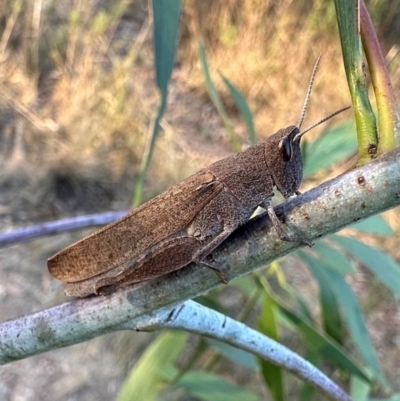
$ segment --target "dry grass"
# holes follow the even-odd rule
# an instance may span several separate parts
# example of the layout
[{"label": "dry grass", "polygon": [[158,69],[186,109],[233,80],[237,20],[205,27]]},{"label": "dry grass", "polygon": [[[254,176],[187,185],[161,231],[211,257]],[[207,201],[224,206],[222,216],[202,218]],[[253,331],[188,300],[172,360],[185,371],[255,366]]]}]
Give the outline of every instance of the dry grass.
[{"label": "dry grass", "polygon": [[[3,32],[0,43],[0,128],[2,133],[0,165],[5,175],[23,171],[30,175],[32,166],[44,177],[58,174],[105,182],[107,187],[127,186],[131,190],[157,103],[158,95],[154,82],[151,45],[151,31],[146,2],[120,0],[109,5],[102,1],[26,2],[15,0],[2,10],[1,27]],[[219,70],[239,87],[248,99],[253,111],[259,136],[264,138],[281,127],[297,122],[311,69],[319,54],[323,53],[323,62],[318,75],[307,119],[313,121],[349,102],[337,35],[333,4],[319,1],[312,10],[307,2],[244,1],[226,1],[185,2],[177,68],[174,74],[169,105],[164,125],[165,133],[159,142],[148,186],[147,198],[213,159],[226,155],[224,147],[207,146],[208,140],[227,146],[218,116],[209,105],[197,57],[198,38],[205,38],[211,70],[245,145],[247,141],[243,125],[218,75]],[[390,48],[395,84],[398,83],[398,49],[394,45]],[[191,166],[185,166],[193,154],[195,158]],[[126,197],[127,190],[116,198]]]},{"label": "dry grass", "polygon": [[[98,0],[42,1],[11,0],[0,5],[0,227],[3,231],[22,224],[58,218],[67,215],[121,207],[129,204],[148,131],[156,111],[158,96],[154,81],[151,41],[151,22],[147,16],[147,2],[143,0],[106,2]],[[197,56],[199,36],[205,39],[210,67],[245,147],[247,143],[244,126],[218,75],[219,70],[234,83],[248,99],[254,113],[258,135],[265,138],[277,129],[297,122],[312,67],[319,54],[324,54],[306,120],[313,121],[349,103],[332,2],[314,1],[292,1],[186,0],[184,5],[178,61],[171,86],[169,104],[144,195],[149,198],[203,166],[232,152],[220,121],[206,94]],[[101,340],[29,359],[0,369],[0,399],[47,400],[44,388],[53,388],[59,399],[71,400],[88,398],[113,399],[132,359],[140,350],[138,335],[131,335],[132,340],[119,353],[126,356],[129,347],[134,348],[122,364],[113,359],[118,345],[98,351],[98,344],[110,346],[112,339]],[[62,288],[50,278],[44,266],[46,257],[81,235],[71,234],[54,239],[46,239],[1,251],[0,321],[56,303],[55,295]],[[396,92],[400,92],[400,53],[396,42],[399,32],[395,22],[400,12],[389,2],[372,2],[372,8],[377,10],[376,25],[382,28],[383,45],[387,52]],[[381,352],[387,359],[387,370],[392,371],[393,364],[388,355],[395,352],[388,346]],[[109,367],[98,374],[100,357],[107,361]],[[38,365],[42,371],[31,374]]]}]

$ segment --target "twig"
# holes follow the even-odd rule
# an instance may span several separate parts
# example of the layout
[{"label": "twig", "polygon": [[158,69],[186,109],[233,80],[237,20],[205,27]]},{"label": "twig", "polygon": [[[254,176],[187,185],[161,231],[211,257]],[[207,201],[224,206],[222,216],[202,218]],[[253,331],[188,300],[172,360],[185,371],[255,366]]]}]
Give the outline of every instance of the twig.
[{"label": "twig", "polygon": [[81,216],[45,223],[16,230],[6,233],[0,234],[0,248],[10,245],[30,240],[36,238],[68,231],[76,230],[93,226],[105,225],[110,223],[125,215],[129,210],[123,210],[121,211],[109,212],[89,215]]},{"label": "twig", "polygon": [[302,380],[308,383],[322,392],[330,399],[339,401],[350,401],[350,397],[324,374],[310,363],[292,351],[268,337],[240,322],[226,316],[216,311],[203,306],[193,301],[188,301],[172,309],[160,310],[152,316],[148,315],[144,322],[143,326],[137,323],[132,327],[128,321],[123,327],[151,331],[167,328],[186,330],[196,334],[203,335],[225,342],[233,346],[250,352],[261,358],[265,359],[289,371]]}]

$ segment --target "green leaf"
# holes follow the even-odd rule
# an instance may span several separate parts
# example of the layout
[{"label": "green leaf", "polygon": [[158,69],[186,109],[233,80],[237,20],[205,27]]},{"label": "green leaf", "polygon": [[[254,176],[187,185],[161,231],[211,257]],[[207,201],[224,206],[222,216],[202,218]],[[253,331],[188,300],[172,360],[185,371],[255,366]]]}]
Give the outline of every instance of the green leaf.
[{"label": "green leaf", "polygon": [[175,54],[177,45],[177,41],[180,18],[181,0],[168,0],[168,3],[164,0],[153,0],[154,36],[155,58],[156,75],[157,85],[165,96],[174,65]]},{"label": "green leaf", "polygon": [[[391,397],[383,399],[381,398],[378,399],[374,398],[369,398],[369,400],[367,401],[400,401],[400,393],[395,393],[397,394],[393,394]],[[355,401],[357,401],[356,399]]]},{"label": "green leaf", "polygon": [[252,275],[247,275],[242,277],[234,279],[230,284],[236,287],[246,295],[249,296],[253,293],[255,286],[254,279]]},{"label": "green leaf", "polygon": [[320,291],[319,292],[323,325],[325,332],[339,344],[343,345],[343,330],[341,316],[339,310],[339,305],[334,292],[331,288],[329,280],[322,270],[325,267],[319,261],[310,255],[303,251],[299,251],[298,253],[301,258],[305,262],[315,278],[316,278],[319,284]]},{"label": "green leaf", "polygon": [[226,112],[217,90],[212,80],[208,65],[207,57],[204,44],[201,40],[199,46],[199,55],[202,69],[205,80],[206,85],[209,95],[223,122],[224,126],[230,137],[231,142],[236,152],[240,152],[241,149],[239,141],[232,124]]},{"label": "green leaf", "polygon": [[223,314],[227,314],[227,310],[221,304],[216,296],[214,291],[210,292],[195,298],[194,301],[206,307],[217,311]]},{"label": "green leaf", "polygon": [[356,376],[352,376],[351,378],[350,387],[351,388],[350,393],[351,396],[354,401],[366,401],[371,389],[371,385],[363,380]]},{"label": "green leaf", "polygon": [[307,383],[305,383],[301,388],[300,392],[299,393],[299,401],[311,401],[315,395],[315,388]]},{"label": "green leaf", "polygon": [[363,232],[367,232],[378,235],[387,236],[393,235],[395,232],[383,217],[382,215],[376,215],[360,221],[350,226],[350,228]]},{"label": "green leaf", "polygon": [[355,128],[354,122],[350,121],[341,125],[341,126],[326,131],[313,142],[307,142],[303,149],[305,155],[304,166],[304,176],[307,177],[329,167],[342,160],[349,157],[357,151],[357,141],[354,134]]},{"label": "green leaf", "polygon": [[124,401],[143,400],[150,401],[155,400],[160,392],[167,384],[163,376],[163,371],[172,365],[180,354],[186,343],[189,333],[177,331],[167,331],[160,334],[145,351],[136,363],[124,384],[118,396],[117,401]]},{"label": "green leaf", "polygon": [[241,93],[225,76],[221,75],[223,80],[229,91],[231,95],[235,101],[245,121],[247,127],[249,139],[250,143],[252,146],[257,144],[257,139],[254,124],[253,115],[244,96]]},{"label": "green leaf", "polygon": [[334,235],[330,237],[353,256],[361,261],[387,288],[391,290],[396,297],[400,297],[400,266],[395,260],[385,253],[377,249],[352,238]]},{"label": "green leaf", "polygon": [[[193,396],[201,400],[208,401],[240,401],[244,400],[249,401],[260,401],[260,398],[255,394],[227,381],[218,375],[201,371],[188,371],[176,384],[184,389]],[[147,400],[147,398],[142,398],[143,399]],[[141,398],[135,398],[138,400]]]},{"label": "green leaf", "polygon": [[217,340],[211,339],[206,339],[207,343],[214,347],[217,351],[225,357],[236,363],[241,364],[241,365],[254,370],[258,370],[259,367],[254,356],[248,352]]},{"label": "green leaf", "polygon": [[300,316],[290,310],[282,303],[278,300],[274,299],[274,301],[278,307],[280,312],[285,318],[295,325],[301,334],[306,346],[312,351],[319,354],[328,360],[334,362],[344,370],[352,374],[354,374],[362,378],[367,381],[370,381],[367,375],[359,365],[348,356],[348,352],[341,347],[330,340],[327,336],[320,332],[306,321]]},{"label": "green leaf", "polygon": [[343,275],[353,273],[355,272],[355,268],[351,260],[340,251],[333,247],[328,243],[324,241],[319,241],[313,246],[312,250],[317,253],[320,260]]},{"label": "green leaf", "polygon": [[147,149],[142,158],[139,175],[135,190],[133,202],[133,206],[137,207],[141,204],[143,195],[143,189],[147,174],[153,155],[156,141],[161,129],[160,123],[164,115],[167,103],[168,91],[168,84],[170,80],[173,68],[177,42],[181,2],[180,0],[170,0],[167,2],[164,0],[153,0],[154,36],[155,59],[156,81],[161,93],[161,100]]},{"label": "green leaf", "polygon": [[[276,311],[276,306],[267,288],[264,285],[265,293],[262,310],[258,322],[258,330],[267,336],[279,342],[279,329]],[[275,401],[285,401],[284,390],[283,373],[282,368],[263,359],[259,358],[262,373],[265,383],[267,384],[272,396]]]},{"label": "green leaf", "polygon": [[297,303],[298,308],[298,312],[302,318],[310,324],[314,324],[314,319],[310,310],[302,294],[294,290],[290,291],[295,298]]},{"label": "green leaf", "polygon": [[386,380],[382,371],[366,325],[363,312],[355,295],[352,289],[340,274],[326,266],[326,267],[323,271],[330,283],[331,287],[335,293],[337,298],[340,303],[344,318],[346,322],[354,343],[362,357],[369,366],[381,383],[386,384]]}]

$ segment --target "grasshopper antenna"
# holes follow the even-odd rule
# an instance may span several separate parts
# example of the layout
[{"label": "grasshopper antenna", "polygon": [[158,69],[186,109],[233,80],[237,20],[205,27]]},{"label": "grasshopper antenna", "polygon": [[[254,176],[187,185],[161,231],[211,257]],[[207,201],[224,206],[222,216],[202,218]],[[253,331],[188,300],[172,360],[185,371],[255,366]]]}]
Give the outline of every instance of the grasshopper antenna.
[{"label": "grasshopper antenna", "polygon": [[348,106],[341,109],[340,109],[333,113],[325,117],[319,121],[315,123],[302,132],[301,132],[294,137],[293,140],[293,141],[297,141],[295,140],[299,139],[306,133],[317,126],[323,123],[337,115],[351,108],[351,106]]},{"label": "grasshopper antenna", "polygon": [[297,126],[300,131],[300,129],[302,124],[305,116],[313,85],[316,73],[321,59],[321,55],[320,55],[317,60],[314,66],[311,76],[303,106],[298,125]]}]

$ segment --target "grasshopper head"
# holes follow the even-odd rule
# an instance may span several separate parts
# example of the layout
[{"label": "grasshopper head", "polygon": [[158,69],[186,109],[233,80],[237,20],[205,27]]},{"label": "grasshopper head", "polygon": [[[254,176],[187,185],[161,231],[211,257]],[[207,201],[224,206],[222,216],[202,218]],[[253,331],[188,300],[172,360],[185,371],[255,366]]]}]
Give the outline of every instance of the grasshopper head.
[{"label": "grasshopper head", "polygon": [[265,143],[265,158],[267,166],[271,174],[275,184],[280,193],[286,198],[291,196],[296,193],[301,184],[303,176],[303,163],[300,146],[301,137],[315,127],[328,120],[340,113],[350,108],[345,107],[327,116],[315,123],[305,130],[301,132],[299,126],[290,126],[280,130],[270,137]]},{"label": "grasshopper head", "polygon": [[301,134],[297,126],[291,126],[280,130],[269,138],[265,144],[265,158],[267,166],[273,178],[275,184],[280,193],[286,198],[290,197],[297,191],[301,184],[303,176],[303,164],[300,146]]},{"label": "grasshopper head", "polygon": [[265,144],[265,158],[267,166],[273,178],[275,184],[280,193],[286,198],[291,196],[296,193],[301,184],[303,176],[303,162],[300,147],[301,137],[307,132],[317,126],[349,108],[345,107],[325,117],[305,130],[301,132],[300,131],[305,115],[313,83],[318,66],[321,57],[319,57],[314,67],[311,77],[298,125],[285,128],[280,130],[270,137]]}]

